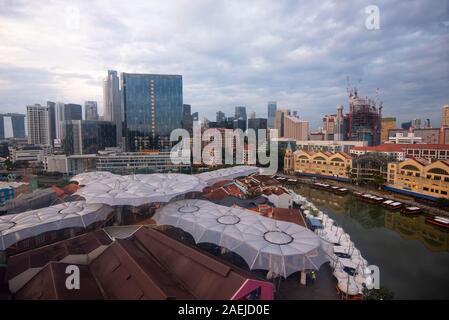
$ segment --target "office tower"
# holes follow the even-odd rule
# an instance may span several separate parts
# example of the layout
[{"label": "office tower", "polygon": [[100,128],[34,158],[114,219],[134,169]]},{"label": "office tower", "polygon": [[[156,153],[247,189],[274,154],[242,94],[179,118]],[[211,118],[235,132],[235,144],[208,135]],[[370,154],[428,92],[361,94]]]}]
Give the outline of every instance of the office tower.
[{"label": "office tower", "polygon": [[444,105],[442,109],[442,113],[441,126],[448,126],[449,128],[449,105]]},{"label": "office tower", "polygon": [[49,108],[50,122],[50,134],[51,142],[52,146],[54,143],[54,139],[56,139],[56,130],[57,125],[56,120],[56,106],[55,102],[49,101],[47,101],[47,107]]},{"label": "office tower", "polygon": [[191,134],[192,134],[193,126],[193,121],[191,113],[191,105],[189,104],[183,104],[182,127],[182,128],[186,130]]},{"label": "office tower", "polygon": [[408,122],[401,123],[401,128],[405,130],[409,130],[412,126],[412,121],[408,121]]},{"label": "office tower", "polygon": [[74,104],[68,103],[70,104],[64,104],[64,119],[65,121],[70,120],[82,120],[82,106],[78,104]]},{"label": "office tower", "polygon": [[124,129],[127,151],[138,151],[152,149],[165,149],[170,146],[169,139],[170,133],[175,129],[180,128],[182,124],[183,108],[182,75],[133,74],[121,73],[124,114]]},{"label": "office tower", "polygon": [[216,122],[221,123],[219,122],[224,122],[226,119],[225,113],[224,113],[221,111],[217,111],[216,114]]},{"label": "office tower", "polygon": [[344,123],[343,106],[341,105],[337,107],[337,112],[335,120],[334,133],[334,141],[343,141],[344,139],[344,131],[345,131],[344,127]]},{"label": "office tower", "polygon": [[247,120],[246,107],[244,106],[236,106],[235,109],[235,119],[240,120]]},{"label": "office tower", "polygon": [[285,117],[290,115],[290,110],[286,109],[278,109],[280,110],[276,110],[274,124],[274,129],[277,129],[278,131],[278,136],[280,137],[284,137],[284,123]]},{"label": "office tower", "polygon": [[49,107],[36,104],[37,105],[27,106],[27,117],[28,139],[28,144],[51,145],[50,128],[50,120]]},{"label": "office tower", "polygon": [[297,117],[287,115],[287,116],[284,117],[284,132],[283,137],[298,140],[308,140],[309,128],[309,122],[307,121],[302,120]]},{"label": "office tower", "polygon": [[268,130],[267,129],[267,119],[263,118],[251,118],[249,119],[248,120],[248,129],[252,129],[256,130],[256,134],[257,134],[257,130],[262,129]]},{"label": "office tower", "polygon": [[199,117],[198,112],[196,112],[192,114],[192,120],[194,121],[198,121],[199,119]]},{"label": "office tower", "polygon": [[277,103],[274,101],[270,101],[272,102],[268,102],[268,128],[274,128],[274,127],[275,116],[277,108]]},{"label": "office tower", "polygon": [[249,119],[255,119],[256,117],[256,112],[251,112],[249,116]]},{"label": "office tower", "polygon": [[115,123],[107,121],[81,120],[67,120],[62,123],[63,133],[64,138],[62,143],[65,153],[68,155],[95,154],[108,147],[117,147],[115,134],[116,132]]},{"label": "office tower", "polygon": [[425,122],[424,128],[426,129],[431,128],[431,124],[430,119],[426,119]]},{"label": "office tower", "polygon": [[94,121],[99,120],[98,110],[96,101],[86,101],[85,104],[85,120],[92,120]]},{"label": "office tower", "polygon": [[233,122],[233,128],[236,129],[241,129],[242,131],[246,131],[247,125],[247,120],[241,119],[234,119]]},{"label": "office tower", "polygon": [[12,113],[9,113],[5,114],[0,114],[0,139],[5,139],[4,124],[4,118],[8,116],[11,120],[12,125],[13,137],[14,138],[24,139],[26,135],[25,134],[25,116],[24,114]]},{"label": "office tower", "polygon": [[324,135],[324,140],[334,140],[334,137],[336,129],[337,118],[337,114],[334,114],[330,115],[325,115],[323,118],[323,127],[322,132]]},{"label": "office tower", "polygon": [[389,130],[397,128],[396,127],[396,118],[394,117],[386,117],[381,119],[381,141],[382,143],[389,140]]},{"label": "office tower", "polygon": [[412,120],[412,127],[415,129],[421,129],[421,119],[417,118],[417,119]]},{"label": "office tower", "polygon": [[[123,141],[122,123],[124,122],[123,116],[124,118],[122,107],[122,95],[120,89],[120,83],[119,78],[116,71],[108,70],[108,74],[106,78],[103,83],[103,121],[113,121],[116,125],[116,137],[117,145],[121,145]],[[134,93],[130,91],[130,95],[134,95]]]}]

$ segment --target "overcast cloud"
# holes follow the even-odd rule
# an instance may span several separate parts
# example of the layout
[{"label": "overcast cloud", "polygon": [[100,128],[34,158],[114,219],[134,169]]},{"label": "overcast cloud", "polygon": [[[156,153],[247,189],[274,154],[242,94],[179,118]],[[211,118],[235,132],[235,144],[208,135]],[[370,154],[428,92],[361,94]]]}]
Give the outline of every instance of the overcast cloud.
[{"label": "overcast cloud", "polygon": [[[449,0],[415,1],[357,1],[353,0],[317,1],[124,1],[26,1],[0,0],[0,112],[25,112],[25,106],[50,100],[84,104],[84,100],[97,100],[102,106],[102,80],[109,69],[125,72],[182,74],[184,84],[184,103],[190,103],[193,110],[210,119],[214,119],[217,110],[233,115],[235,105],[246,105],[247,110],[265,118],[267,101],[278,100],[278,107],[298,110],[301,117],[310,121],[314,128],[319,126],[323,114],[333,113],[339,103],[347,108],[346,88],[348,75],[352,86],[358,86],[361,95],[373,96],[378,87],[384,104],[384,116],[397,116],[399,122],[417,118],[431,118],[433,126],[439,126],[441,106],[449,103]],[[365,7],[372,4],[380,7],[380,30],[368,30],[365,26]]]}]

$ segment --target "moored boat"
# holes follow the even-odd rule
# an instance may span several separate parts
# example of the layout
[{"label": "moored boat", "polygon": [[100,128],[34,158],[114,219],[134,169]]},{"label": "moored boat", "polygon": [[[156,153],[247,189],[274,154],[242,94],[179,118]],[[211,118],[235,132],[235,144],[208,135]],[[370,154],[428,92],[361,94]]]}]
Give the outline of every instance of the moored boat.
[{"label": "moored boat", "polygon": [[440,216],[437,216],[433,217],[429,217],[425,219],[426,223],[432,224],[437,226],[442,227],[446,229],[449,229],[449,218],[444,217]]},{"label": "moored boat", "polygon": [[417,215],[421,213],[422,211],[422,209],[418,207],[412,206],[410,207],[405,207],[401,209],[401,213],[408,215]]},{"label": "moored boat", "polygon": [[394,202],[392,203],[387,205],[387,208],[391,210],[397,210],[402,208],[403,204],[400,202]]}]

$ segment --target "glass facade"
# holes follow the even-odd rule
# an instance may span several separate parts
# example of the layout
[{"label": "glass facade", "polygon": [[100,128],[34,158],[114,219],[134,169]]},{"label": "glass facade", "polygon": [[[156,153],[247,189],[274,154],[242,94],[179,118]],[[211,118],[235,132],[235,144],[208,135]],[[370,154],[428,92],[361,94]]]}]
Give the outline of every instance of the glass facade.
[{"label": "glass facade", "polygon": [[75,121],[64,121],[63,125],[64,137],[63,144],[65,153],[69,155],[84,154],[95,154],[100,150],[104,150],[108,147],[116,147],[116,127],[114,123],[106,121],[85,121],[77,120]]},{"label": "glass facade", "polygon": [[182,76],[178,75],[129,74],[123,72],[121,76],[122,86],[122,92],[124,115],[124,129],[127,151],[140,151],[154,149],[164,149],[169,147],[168,142],[171,131],[175,129],[182,128],[183,110]]},{"label": "glass facade", "polygon": [[274,121],[277,108],[277,103],[274,101],[272,101],[268,103],[268,128],[274,128]]}]

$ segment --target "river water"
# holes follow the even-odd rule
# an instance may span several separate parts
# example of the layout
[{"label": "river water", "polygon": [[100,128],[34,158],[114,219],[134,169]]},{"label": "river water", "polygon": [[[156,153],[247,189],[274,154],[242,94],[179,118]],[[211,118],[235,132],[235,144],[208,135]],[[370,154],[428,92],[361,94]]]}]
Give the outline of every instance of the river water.
[{"label": "river water", "polygon": [[426,224],[423,216],[413,217],[407,217],[398,212],[390,211],[378,205],[365,203],[351,195],[340,196],[330,192],[314,189],[307,185],[302,185],[293,188],[297,193],[304,196],[329,216],[349,234],[356,247],[360,250],[364,258],[372,265],[377,265],[380,269],[380,284],[393,292],[395,299],[449,299],[449,231]]}]

